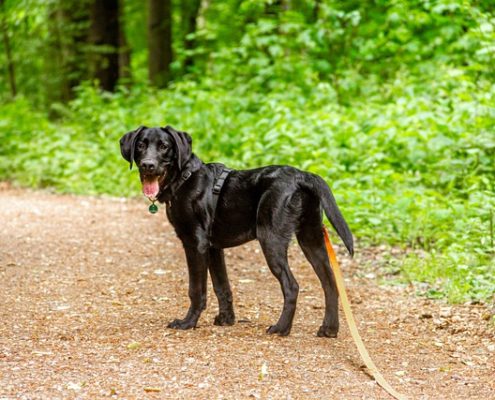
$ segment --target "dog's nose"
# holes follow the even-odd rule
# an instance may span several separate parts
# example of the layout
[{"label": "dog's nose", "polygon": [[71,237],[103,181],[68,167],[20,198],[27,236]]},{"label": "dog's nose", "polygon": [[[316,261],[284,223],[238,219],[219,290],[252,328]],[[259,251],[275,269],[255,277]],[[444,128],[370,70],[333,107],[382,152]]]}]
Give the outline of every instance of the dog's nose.
[{"label": "dog's nose", "polygon": [[142,163],[141,161],[141,166],[145,173],[146,172],[153,172],[156,168],[156,166],[154,162],[152,161],[143,161]]}]

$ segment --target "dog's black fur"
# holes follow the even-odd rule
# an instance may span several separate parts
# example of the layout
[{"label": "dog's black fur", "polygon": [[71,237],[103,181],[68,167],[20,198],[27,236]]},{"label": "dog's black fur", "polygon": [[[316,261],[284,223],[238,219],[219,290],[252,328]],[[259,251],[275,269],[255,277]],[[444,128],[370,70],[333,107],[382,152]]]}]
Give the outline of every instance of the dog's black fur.
[{"label": "dog's black fur", "polygon": [[328,186],[321,177],[289,166],[270,166],[249,170],[233,170],[227,178],[222,189],[215,214],[212,205],[212,189],[216,177],[224,166],[214,163],[204,164],[192,153],[191,138],[188,134],[171,128],[150,128],[142,127],[123,136],[120,141],[122,155],[132,165],[134,161],[139,168],[141,180],[159,177],[159,188],[158,201],[166,203],[167,215],[184,247],[189,274],[189,287],[190,307],[185,317],[171,322],[168,327],[179,329],[193,329],[206,305],[207,276],[209,271],[219,305],[219,312],[214,321],[215,325],[232,325],[235,321],[232,296],[225,265],[223,249],[257,239],[270,269],[280,283],[284,299],[283,310],[277,323],[268,328],[268,332],[286,336],[290,332],[296,307],[299,287],[289,268],[287,257],[287,251],[291,238],[295,233],[298,242],[321,282],[325,297],[325,316],[317,336],[336,337],[339,328],[338,311],[338,295],[333,273],[330,267],[322,232],[321,207],[352,256],[353,238]]}]

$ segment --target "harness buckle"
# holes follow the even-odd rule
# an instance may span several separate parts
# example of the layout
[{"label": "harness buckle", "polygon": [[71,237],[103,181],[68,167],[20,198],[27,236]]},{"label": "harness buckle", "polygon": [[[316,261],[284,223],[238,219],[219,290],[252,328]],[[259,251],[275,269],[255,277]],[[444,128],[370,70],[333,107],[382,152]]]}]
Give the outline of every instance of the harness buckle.
[{"label": "harness buckle", "polygon": [[231,171],[231,169],[225,168],[224,166],[224,168],[218,178],[217,178],[212,190],[213,194],[218,195],[220,194],[222,188],[225,181],[225,180]]},{"label": "harness buckle", "polygon": [[[218,194],[220,193],[222,186],[223,185],[218,183],[221,183],[219,182],[217,180],[217,182],[214,186],[212,190],[213,194],[219,195]],[[221,184],[222,182],[223,183],[222,181]]]}]

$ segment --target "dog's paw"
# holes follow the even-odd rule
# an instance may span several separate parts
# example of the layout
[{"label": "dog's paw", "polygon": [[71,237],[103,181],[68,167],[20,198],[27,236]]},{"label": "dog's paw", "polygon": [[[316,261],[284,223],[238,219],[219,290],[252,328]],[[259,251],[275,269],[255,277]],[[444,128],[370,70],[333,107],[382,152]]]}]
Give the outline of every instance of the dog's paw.
[{"label": "dog's paw", "polygon": [[168,328],[183,330],[191,329],[196,327],[196,321],[184,319],[182,319],[184,320],[176,319],[168,324]]},{"label": "dog's paw", "polygon": [[339,328],[337,327],[330,327],[321,325],[317,333],[318,338],[319,337],[323,337],[336,338],[338,333]]},{"label": "dog's paw", "polygon": [[234,325],[235,321],[235,316],[232,312],[231,314],[227,313],[220,313],[215,317],[214,321],[214,325],[221,326],[229,326]]},{"label": "dog's paw", "polygon": [[280,336],[288,336],[290,332],[291,328],[289,327],[281,327],[277,325],[273,325],[268,328],[267,331],[268,334],[277,334]]}]

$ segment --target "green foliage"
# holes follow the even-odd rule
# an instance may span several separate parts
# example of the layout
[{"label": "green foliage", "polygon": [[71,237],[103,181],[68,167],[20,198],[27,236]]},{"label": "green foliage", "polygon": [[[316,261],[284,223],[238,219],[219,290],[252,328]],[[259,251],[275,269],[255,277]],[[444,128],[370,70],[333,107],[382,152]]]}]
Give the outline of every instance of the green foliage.
[{"label": "green foliage", "polygon": [[[0,103],[0,177],[28,186],[53,187],[60,191],[89,194],[139,195],[140,189],[136,171],[129,171],[119,152],[118,140],[125,132],[143,124],[150,126],[170,124],[193,134],[195,152],[205,161],[222,161],[237,169],[272,164],[289,164],[320,174],[329,182],[345,215],[361,245],[387,244],[408,250],[403,258],[388,260],[385,267],[401,271],[402,280],[417,282],[425,295],[459,301],[490,298],[495,292],[494,230],[495,198],[495,75],[495,17],[491,2],[425,0],[320,2],[297,0],[289,2],[252,0],[213,2],[201,10],[196,37],[195,66],[182,76],[184,52],[180,24],[175,23],[175,83],[165,91],[147,88],[145,24],[145,11],[137,1],[125,1],[125,28],[132,51],[132,84],[112,94],[99,92],[91,81],[81,85],[70,103],[53,103],[49,89],[59,77],[48,73],[54,65],[34,54],[45,50],[50,31],[45,24],[49,5],[55,1],[25,0],[18,3],[8,1],[8,34],[12,39],[22,96]],[[180,4],[175,3],[175,20],[180,20]],[[7,92],[6,80],[0,80],[0,90]],[[37,12],[28,14],[23,10],[28,6]]]}]

